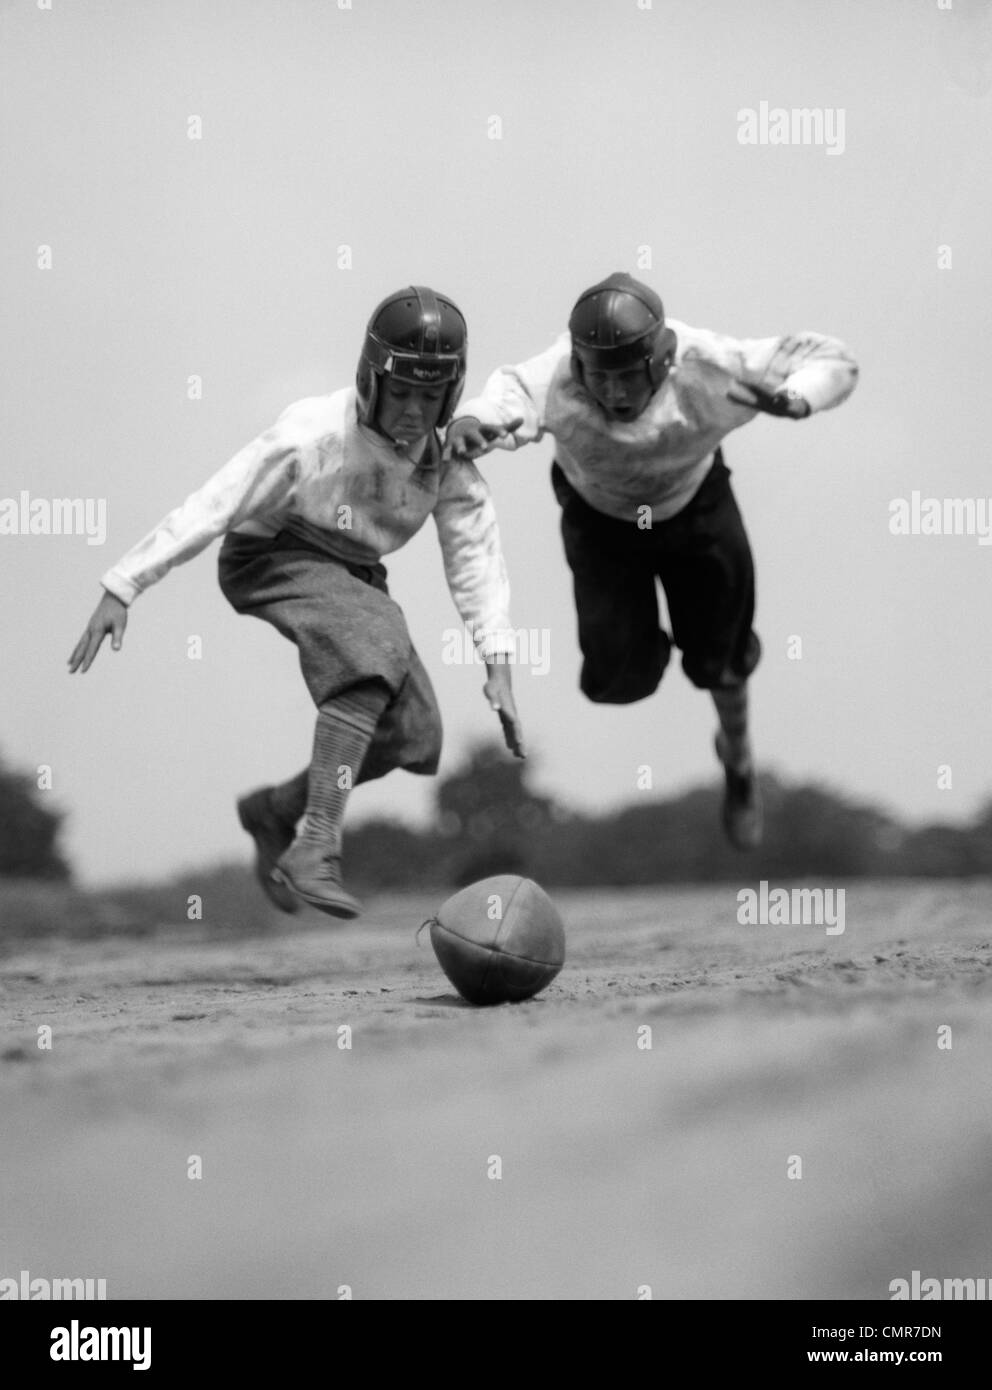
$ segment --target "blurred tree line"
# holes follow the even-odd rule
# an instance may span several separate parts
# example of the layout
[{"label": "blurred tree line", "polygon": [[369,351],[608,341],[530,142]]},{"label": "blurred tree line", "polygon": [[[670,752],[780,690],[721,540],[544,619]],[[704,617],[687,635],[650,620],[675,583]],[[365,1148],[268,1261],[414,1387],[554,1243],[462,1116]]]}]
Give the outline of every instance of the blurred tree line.
[{"label": "blurred tree line", "polygon": [[787,785],[771,773],[762,774],[766,827],[764,847],[745,857],[727,845],[719,821],[723,779],[668,800],[645,799],[599,815],[577,815],[527,786],[531,764],[509,759],[499,744],[481,744],[472,749],[461,767],[438,784],[434,824],[423,832],[385,820],[372,820],[344,834],[348,875],[359,884],[383,888],[465,884],[499,872],[523,873],[549,886],[617,886],[740,880],[741,874],[760,879],[871,877],[965,877],[992,874],[992,800],[968,826],[933,824],[910,829],[882,811],[817,784]]},{"label": "blurred tree line", "polygon": [[[645,799],[599,815],[578,815],[528,786],[531,764],[510,759],[501,745],[485,743],[472,748],[460,768],[437,784],[433,825],[423,831],[386,819],[372,820],[345,832],[344,852],[349,877],[359,888],[385,890],[465,884],[498,872],[523,873],[549,886],[617,886],[740,880],[743,872],[750,879],[881,877],[967,877],[992,874],[992,800],[968,825],[931,824],[912,829],[876,808],[817,784],[787,785],[771,773],[762,774],[766,824],[765,846],[751,855],[739,855],[725,841],[718,821],[723,779],[668,800]],[[46,804],[32,777],[0,766],[0,878],[69,881],[71,871],[57,844],[64,813]]]}]

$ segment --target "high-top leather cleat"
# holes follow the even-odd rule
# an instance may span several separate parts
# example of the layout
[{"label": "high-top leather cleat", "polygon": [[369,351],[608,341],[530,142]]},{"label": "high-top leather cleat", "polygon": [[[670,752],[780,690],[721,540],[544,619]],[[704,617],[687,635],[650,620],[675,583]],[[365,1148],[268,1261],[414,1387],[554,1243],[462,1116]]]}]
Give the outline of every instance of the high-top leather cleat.
[{"label": "high-top leather cleat", "polygon": [[293,842],[296,827],[279,817],[271,805],[270,789],[265,787],[248,794],[238,800],[237,809],[240,824],[253,838],[256,848],[255,870],[256,878],[268,898],[281,911],[291,914],[298,912],[298,900],[285,884],[271,877],[277,861]]},{"label": "high-top leather cleat", "polygon": [[301,900],[335,918],[350,919],[359,916],[362,910],[361,904],[347,892],[342,883],[340,859],[325,842],[300,836],[278,861],[276,872]]},{"label": "high-top leather cleat", "polygon": [[752,765],[744,774],[735,770],[725,762],[725,745],[722,733],[717,733],[715,745],[717,756],[724,767],[725,779],[725,790],[722,811],[722,825],[729,841],[737,850],[748,851],[758,848],[763,840],[763,810],[757,775]]}]

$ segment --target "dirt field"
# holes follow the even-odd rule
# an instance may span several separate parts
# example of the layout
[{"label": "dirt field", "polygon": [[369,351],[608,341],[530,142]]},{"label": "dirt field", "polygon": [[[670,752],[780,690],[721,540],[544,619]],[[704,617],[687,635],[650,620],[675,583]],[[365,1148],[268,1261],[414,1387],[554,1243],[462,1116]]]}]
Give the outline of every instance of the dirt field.
[{"label": "dirt field", "polygon": [[[434,897],[372,901],[362,922],[339,926],[311,916],[239,943],[170,939],[44,944],[3,961],[0,1276],[106,1278],[109,1297],[226,1298],[353,1298],[604,1299],[671,1298],[889,1298],[889,1282],[900,1277],[992,1277],[992,888],[987,884],[847,884],[845,933],[830,937],[818,926],[739,926],[734,888],[556,894],[568,928],[569,959],[560,977],[537,1001],[485,1011],[461,1004],[416,926],[438,906]],[[38,1027],[52,1027],[52,1049],[38,1048]],[[190,1155],[201,1157],[202,1178],[187,1177]],[[952,1047],[938,1048],[938,1028],[949,1025]]]}]

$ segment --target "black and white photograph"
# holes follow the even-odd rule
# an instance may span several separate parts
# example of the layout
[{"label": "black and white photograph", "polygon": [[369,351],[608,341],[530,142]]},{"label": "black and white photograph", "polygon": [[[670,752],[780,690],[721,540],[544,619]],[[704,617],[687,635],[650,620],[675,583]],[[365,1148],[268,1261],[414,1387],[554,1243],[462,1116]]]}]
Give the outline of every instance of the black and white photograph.
[{"label": "black and white photograph", "polygon": [[2,383],[0,817],[0,1300],[49,1304],[40,1358],[154,1366],[155,1309],[179,1302],[220,1307],[324,1301],[638,1301],[807,1308],[794,1354],[762,1364],[954,1362],[949,1304],[992,1299],[992,489],[986,428],[992,271],[992,0],[4,0],[0,5]]}]

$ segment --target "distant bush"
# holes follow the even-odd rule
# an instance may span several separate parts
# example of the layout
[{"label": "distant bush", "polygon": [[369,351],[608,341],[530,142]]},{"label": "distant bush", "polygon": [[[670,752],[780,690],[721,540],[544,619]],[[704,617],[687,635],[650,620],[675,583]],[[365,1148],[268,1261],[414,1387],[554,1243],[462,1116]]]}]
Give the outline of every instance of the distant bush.
[{"label": "distant bush", "polygon": [[0,879],[0,943],[48,937],[73,938],[87,938],[119,932],[127,926],[126,919],[120,918],[111,905],[102,902],[96,897],[66,884],[27,879]]},{"label": "distant bush", "polygon": [[102,891],[98,896],[105,908],[131,922],[133,931],[141,933],[152,930],[193,929],[210,935],[233,936],[263,933],[271,930],[279,913],[263,895],[250,868],[244,864],[224,863],[213,867],[187,870],[159,884],[123,886]]},{"label": "distant bush", "polygon": [[380,818],[366,822],[356,829],[344,829],[342,858],[347,868],[348,881],[360,890],[372,887],[382,890],[428,886],[434,886],[444,880],[439,865],[444,855],[440,837],[434,832],[421,832],[401,823]]},{"label": "distant bush", "polygon": [[[265,934],[275,929],[280,915],[264,898],[250,869],[242,864],[223,864],[209,869],[191,870],[160,884],[136,885],[86,892],[68,885],[24,879],[0,880],[0,943],[52,937],[82,939],[108,935],[142,937],[188,934],[192,937],[233,937]],[[189,917],[191,895],[197,895],[202,905],[202,918]]]},{"label": "distant bush", "polygon": [[65,814],[44,802],[33,775],[13,771],[0,765],[0,878],[20,878],[65,881],[70,878],[70,869],[56,844]]}]

